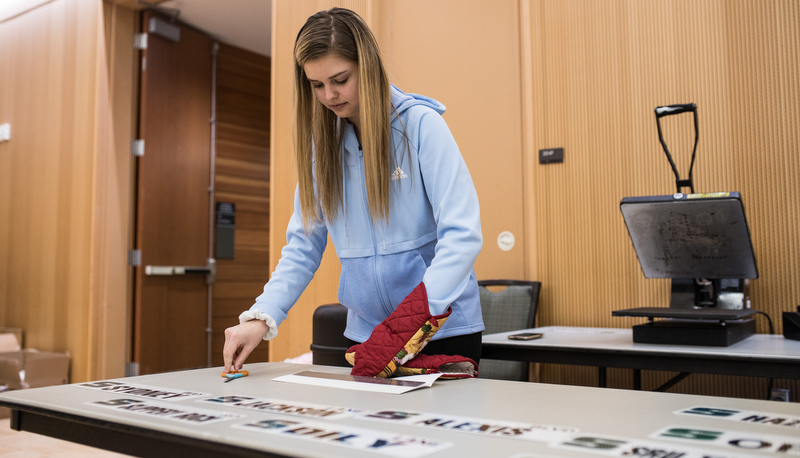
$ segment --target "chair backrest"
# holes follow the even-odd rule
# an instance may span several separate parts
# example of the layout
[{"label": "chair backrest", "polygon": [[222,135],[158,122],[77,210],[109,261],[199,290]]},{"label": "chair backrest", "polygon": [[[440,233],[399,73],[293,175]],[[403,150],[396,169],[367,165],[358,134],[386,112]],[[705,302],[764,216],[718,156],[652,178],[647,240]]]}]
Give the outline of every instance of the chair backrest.
[{"label": "chair backrest", "polygon": [[[485,329],[484,334],[489,334],[536,327],[535,323],[541,282],[517,280],[478,280],[482,313]],[[479,377],[485,378],[528,381],[528,363],[522,362],[491,360],[482,358],[479,367]],[[502,291],[493,291],[488,288],[494,286],[505,286]]]},{"label": "chair backrest", "polygon": [[312,320],[312,362],[316,365],[324,365],[350,367],[344,356],[351,342],[343,334],[346,328],[347,314],[347,308],[338,303],[322,305],[315,309]]}]

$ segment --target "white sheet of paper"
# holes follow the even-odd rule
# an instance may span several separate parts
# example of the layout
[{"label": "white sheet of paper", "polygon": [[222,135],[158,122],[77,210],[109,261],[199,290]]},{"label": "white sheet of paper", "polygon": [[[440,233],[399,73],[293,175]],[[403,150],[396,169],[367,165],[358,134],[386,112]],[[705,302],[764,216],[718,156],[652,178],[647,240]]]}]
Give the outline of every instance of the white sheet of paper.
[{"label": "white sheet of paper", "polygon": [[419,375],[386,379],[380,378],[357,376],[346,374],[335,374],[313,371],[303,371],[297,373],[274,378],[275,381],[317,386],[339,388],[361,391],[366,391],[393,394],[400,394],[423,387],[430,387],[442,374]]}]

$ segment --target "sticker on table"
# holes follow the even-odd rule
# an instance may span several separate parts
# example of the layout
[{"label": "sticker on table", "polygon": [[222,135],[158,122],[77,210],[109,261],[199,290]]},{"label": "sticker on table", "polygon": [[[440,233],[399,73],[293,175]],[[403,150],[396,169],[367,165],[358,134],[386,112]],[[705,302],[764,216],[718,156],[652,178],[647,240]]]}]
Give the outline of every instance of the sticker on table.
[{"label": "sticker on table", "polygon": [[277,413],[312,418],[316,418],[330,420],[336,420],[352,416],[360,411],[343,407],[314,404],[265,398],[261,398],[240,396],[222,396],[218,397],[195,401],[201,403],[208,403],[228,406],[264,412]]},{"label": "sticker on table", "polygon": [[412,390],[429,387],[442,375],[441,373],[412,376],[389,378],[371,377],[346,374],[338,374],[314,371],[303,371],[296,373],[273,378],[273,381],[292,383],[329,388],[337,388],[361,391],[366,391],[393,394],[402,394]]},{"label": "sticker on table", "polygon": [[108,400],[88,402],[86,404],[129,413],[191,424],[209,424],[245,418],[246,415],[211,410],[148,400],[122,398]]},{"label": "sticker on table", "polygon": [[370,420],[384,420],[396,423],[439,429],[482,435],[486,437],[496,437],[520,439],[548,443],[562,441],[580,431],[578,429],[557,426],[533,424],[466,417],[390,410],[375,412],[366,412],[359,414],[358,418]]},{"label": "sticker on table", "polygon": [[780,427],[800,430],[800,416],[794,416],[774,413],[733,409],[728,409],[698,406],[673,412],[676,414],[680,414],[696,416],[701,416],[718,419]]},{"label": "sticker on table", "polygon": [[754,451],[772,453],[780,453],[784,456],[800,456],[800,438],[787,436],[769,435],[739,431],[726,431],[708,428],[699,428],[684,426],[670,426],[651,434],[652,438],[677,440],[685,442],[690,442],[750,452]]},{"label": "sticker on table", "polygon": [[206,393],[181,390],[174,390],[165,388],[133,384],[107,380],[79,384],[75,386],[96,390],[118,394],[170,401],[191,399],[210,395]]},{"label": "sticker on table", "polygon": [[320,422],[279,419],[275,418],[256,421],[250,423],[233,425],[233,428],[241,429],[329,444],[365,451],[376,454],[405,458],[419,457],[438,452],[451,447],[453,443],[439,440],[375,430],[345,426],[330,422]]},{"label": "sticker on table", "polygon": [[552,447],[561,449],[595,454],[614,457],[671,458],[746,458],[746,456],[733,453],[721,453],[715,449],[689,447],[683,444],[667,444],[644,440],[615,437],[593,434],[579,434],[561,443],[551,444]]}]

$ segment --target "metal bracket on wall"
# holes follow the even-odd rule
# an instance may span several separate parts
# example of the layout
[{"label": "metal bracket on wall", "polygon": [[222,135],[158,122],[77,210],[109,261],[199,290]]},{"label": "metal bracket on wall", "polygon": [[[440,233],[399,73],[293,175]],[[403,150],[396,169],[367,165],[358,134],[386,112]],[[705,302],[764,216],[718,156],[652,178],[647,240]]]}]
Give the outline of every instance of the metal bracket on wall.
[{"label": "metal bracket on wall", "polygon": [[143,50],[147,49],[148,37],[147,33],[138,33],[134,35],[134,49]]},{"label": "metal bracket on wall", "polygon": [[137,140],[132,140],[131,145],[131,154],[136,157],[142,157],[144,154],[144,149],[145,145],[144,140],[136,139]]},{"label": "metal bracket on wall", "polygon": [[136,267],[141,265],[141,250],[136,249],[134,250],[129,250],[128,255],[128,265],[131,266]]}]

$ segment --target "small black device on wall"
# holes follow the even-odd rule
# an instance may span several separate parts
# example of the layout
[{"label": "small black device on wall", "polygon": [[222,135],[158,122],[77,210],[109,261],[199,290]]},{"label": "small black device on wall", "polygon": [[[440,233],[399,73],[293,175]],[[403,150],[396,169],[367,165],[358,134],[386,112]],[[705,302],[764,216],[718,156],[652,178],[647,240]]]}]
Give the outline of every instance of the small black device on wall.
[{"label": "small black device on wall", "polygon": [[539,160],[540,164],[555,163],[562,163],[564,159],[564,148],[553,148],[551,149],[545,149],[539,150]]},{"label": "small black device on wall", "polygon": [[215,259],[234,259],[235,249],[235,203],[225,202],[216,202]]}]

